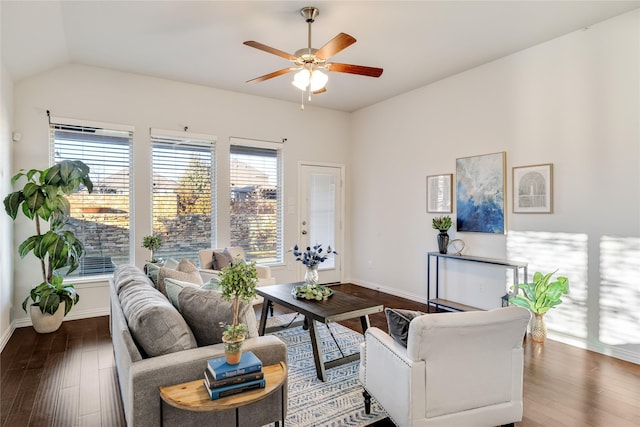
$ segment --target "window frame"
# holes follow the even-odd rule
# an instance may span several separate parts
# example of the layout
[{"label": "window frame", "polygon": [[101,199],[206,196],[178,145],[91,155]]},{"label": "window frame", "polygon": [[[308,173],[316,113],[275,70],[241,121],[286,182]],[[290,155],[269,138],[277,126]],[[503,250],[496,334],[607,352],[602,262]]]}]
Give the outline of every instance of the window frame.
[{"label": "window frame", "polygon": [[[161,129],[150,128],[150,180],[151,186],[150,190],[151,198],[150,221],[151,231],[152,235],[158,232],[155,228],[154,209],[154,176],[155,172],[154,163],[154,149],[156,144],[164,144],[169,145],[173,142],[177,147],[183,144],[186,146],[194,146],[209,147],[210,157],[210,179],[211,201],[209,218],[211,222],[210,227],[210,231],[211,237],[207,243],[208,247],[214,247],[218,235],[217,228],[218,219],[217,210],[217,167],[216,162],[217,154],[216,150],[217,138],[215,135],[195,133],[191,132],[179,132]],[[197,259],[197,251],[193,257],[195,262]],[[159,253],[164,252],[160,249]]]},{"label": "window frame", "polygon": [[[76,131],[70,128],[78,128],[79,135],[85,130],[102,130],[106,132],[121,132],[128,135],[119,138],[127,139],[128,183],[128,229],[126,246],[128,253],[128,258],[122,261],[122,264],[131,264],[135,256],[133,244],[135,214],[134,209],[134,195],[133,142],[135,127],[126,125],[59,117],[49,117],[49,166],[54,165],[57,161],[56,151],[60,148],[56,143],[56,131],[60,128],[68,127],[70,131]],[[103,270],[98,273],[82,272],[82,266],[64,279],[70,282],[75,283],[88,282],[111,276],[117,265],[110,259],[111,266],[107,266],[105,257],[101,262],[96,260],[96,265],[102,265]],[[94,194],[96,191],[96,176],[90,173],[90,177],[94,183]],[[80,160],[88,164],[93,163],[86,158],[74,158],[71,160]],[[86,238],[83,242],[86,250]],[[95,221],[100,224],[106,224],[104,222]],[[81,261],[87,255],[83,254]],[[61,160],[67,159],[63,156]]]},{"label": "window frame", "polygon": [[260,150],[271,150],[275,152],[276,163],[275,180],[276,178],[275,188],[277,197],[276,210],[276,245],[275,250],[276,254],[275,259],[257,259],[249,257],[247,253],[247,248],[243,247],[248,259],[256,262],[256,264],[273,266],[284,264],[284,157],[284,146],[283,142],[273,142],[269,141],[236,137],[229,137],[229,157],[228,161],[229,169],[229,186],[228,190],[229,214],[229,229],[230,241],[232,232],[231,227],[231,223],[233,215],[231,211],[231,205],[233,173],[232,163],[234,159],[234,147],[241,147],[250,152],[251,149]]}]

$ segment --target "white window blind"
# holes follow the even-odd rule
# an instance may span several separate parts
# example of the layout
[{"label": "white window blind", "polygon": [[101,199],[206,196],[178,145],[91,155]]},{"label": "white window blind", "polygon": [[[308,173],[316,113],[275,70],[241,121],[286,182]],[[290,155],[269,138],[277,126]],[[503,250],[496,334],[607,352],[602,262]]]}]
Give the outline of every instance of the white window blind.
[{"label": "white window blind", "polygon": [[80,263],[80,268],[71,274],[81,276],[111,274],[117,265],[130,262],[131,176],[131,153],[132,135],[131,131],[84,126],[77,124],[51,123],[50,130],[51,164],[66,160],[81,160],[90,167],[90,177],[94,186],[91,195],[84,189],[75,192],[69,198],[71,206],[71,218],[67,227],[73,230],[84,246],[85,251]]},{"label": "white window blind", "polygon": [[275,263],[283,261],[281,167],[281,148],[266,148],[262,146],[237,145],[232,142],[230,149],[230,218],[231,246],[242,246],[248,259],[261,263]]},{"label": "white window blind", "polygon": [[152,135],[152,156],[153,204],[152,208],[153,218],[153,233],[161,236],[163,243],[155,256],[166,260],[170,257],[179,259],[184,258],[193,259],[198,265],[198,250],[211,247],[215,239],[215,197],[214,172],[215,138],[207,140],[194,138]]}]

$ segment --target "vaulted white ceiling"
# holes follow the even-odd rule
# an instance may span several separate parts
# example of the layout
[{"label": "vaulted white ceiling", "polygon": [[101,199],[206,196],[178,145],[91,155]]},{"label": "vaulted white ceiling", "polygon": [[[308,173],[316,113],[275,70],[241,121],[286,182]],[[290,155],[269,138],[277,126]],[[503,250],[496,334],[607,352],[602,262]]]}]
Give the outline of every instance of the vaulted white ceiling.
[{"label": "vaulted white ceiling", "polygon": [[291,84],[292,73],[255,84],[245,84],[247,80],[290,66],[285,59],[242,45],[243,41],[254,40],[289,53],[307,46],[307,26],[299,11],[303,6],[317,6],[321,11],[312,28],[313,47],[318,48],[341,31],[354,36],[358,41],[331,59],[337,62],[385,68],[380,79],[340,73],[329,73],[328,92],[312,97],[311,104],[344,111],[353,111],[463,71],[640,7],[639,1],[272,1],[19,1],[1,0],[1,56],[15,82],[67,63],[84,64],[186,82],[255,95],[300,103],[302,93]]}]

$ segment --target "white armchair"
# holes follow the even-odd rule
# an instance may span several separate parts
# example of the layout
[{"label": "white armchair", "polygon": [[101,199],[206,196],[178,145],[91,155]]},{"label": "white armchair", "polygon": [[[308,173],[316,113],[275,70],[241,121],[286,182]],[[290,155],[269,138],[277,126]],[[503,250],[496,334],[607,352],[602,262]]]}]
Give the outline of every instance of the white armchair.
[{"label": "white armchair", "polygon": [[428,314],[416,317],[410,322],[406,348],[380,329],[373,327],[366,330],[365,341],[361,347],[360,378],[365,390],[365,409],[369,412],[370,396],[375,398],[399,427],[415,426],[499,426],[522,420],[523,406],[523,352],[522,343],[530,317],[529,311],[519,307],[507,307],[488,311]]},{"label": "white armchair", "polygon": [[[217,275],[220,271],[212,269],[212,260],[214,251],[222,251],[225,249],[216,249],[212,248],[208,249],[200,250],[198,254],[200,262],[200,267],[199,271],[202,277],[205,282],[213,276]],[[261,265],[256,265],[257,275],[258,279],[257,286],[264,286],[277,284],[275,278],[271,276],[271,270],[269,266]],[[246,259],[244,251],[241,247],[229,247],[227,248],[233,259],[239,256],[243,259]],[[262,296],[258,296],[253,300],[253,304],[259,304],[263,302]]]}]

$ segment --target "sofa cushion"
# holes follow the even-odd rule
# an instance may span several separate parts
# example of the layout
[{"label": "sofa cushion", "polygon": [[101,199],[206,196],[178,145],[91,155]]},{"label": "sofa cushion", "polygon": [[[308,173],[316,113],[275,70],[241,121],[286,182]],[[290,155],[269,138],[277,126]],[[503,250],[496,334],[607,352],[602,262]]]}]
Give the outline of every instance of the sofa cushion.
[{"label": "sofa cushion", "polygon": [[407,341],[410,321],[414,318],[426,314],[419,311],[406,310],[400,309],[385,308],[385,315],[387,319],[389,334],[394,340],[406,347],[407,347]]},{"label": "sofa cushion", "polygon": [[172,304],[157,290],[151,286],[129,286],[122,289],[118,296],[129,328],[136,342],[146,356],[152,357],[189,349],[196,348],[197,344],[195,338],[184,319]]},{"label": "sofa cushion", "polygon": [[158,276],[157,288],[166,296],[166,291],[164,281],[165,278],[172,278],[181,281],[194,283],[201,286],[203,282],[198,269],[193,262],[187,259],[182,259],[175,270],[165,267],[161,267]]},{"label": "sofa cushion", "polygon": [[[221,321],[227,325],[233,321],[233,311],[232,302],[224,300],[220,292],[194,287],[183,287],[178,294],[178,304],[180,312],[192,331],[199,346],[221,343],[223,329],[220,325]],[[251,304],[240,302],[239,321],[247,325],[249,338],[258,337],[257,323],[255,313]]]},{"label": "sofa cushion", "polygon": [[142,286],[153,287],[153,283],[151,281],[140,269],[135,266],[126,264],[124,265],[118,266],[114,272],[113,280],[116,292],[118,295],[124,289],[130,286]]}]

